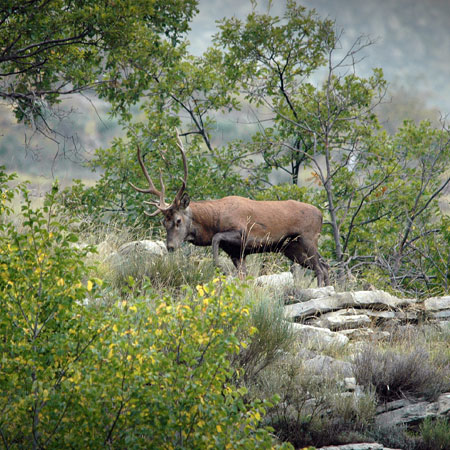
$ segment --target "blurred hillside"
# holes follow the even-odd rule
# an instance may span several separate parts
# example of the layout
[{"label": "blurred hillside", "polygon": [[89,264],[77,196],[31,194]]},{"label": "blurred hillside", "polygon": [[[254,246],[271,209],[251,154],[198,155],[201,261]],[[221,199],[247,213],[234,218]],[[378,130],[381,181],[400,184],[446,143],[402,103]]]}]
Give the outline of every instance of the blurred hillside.
[{"label": "blurred hillside", "polygon": [[[446,0],[364,0],[303,0],[302,4],[310,8],[315,8],[320,15],[336,19],[337,26],[344,29],[343,44],[348,45],[363,33],[377,42],[366,50],[365,58],[357,67],[359,75],[369,75],[373,67],[381,67],[391,87],[385,103],[379,109],[382,121],[389,132],[393,132],[405,117],[420,120],[427,118],[437,122],[440,116],[450,112],[450,36],[447,29],[450,18],[450,2]],[[49,138],[37,135],[22,125],[17,125],[11,112],[0,105],[0,164],[5,165],[8,170],[49,179],[56,175],[61,179],[85,178],[96,178],[83,164],[97,147],[107,147],[113,138],[122,134],[117,122],[108,118],[108,105],[93,98],[75,96],[61,103],[61,115],[47,118],[59,133]],[[199,0],[200,12],[192,23],[192,30],[188,36],[193,54],[201,54],[211,42],[211,36],[217,32],[216,21],[223,17],[236,16],[243,19],[251,10],[251,1],[233,0],[226,2],[216,0]],[[247,124],[251,119],[246,112],[242,117],[234,114],[230,117],[221,117],[215,138],[215,144],[238,137],[243,139],[250,130]],[[273,14],[282,14],[285,2],[281,0],[272,1],[271,10]],[[267,8],[268,0],[260,1],[260,12]]]}]

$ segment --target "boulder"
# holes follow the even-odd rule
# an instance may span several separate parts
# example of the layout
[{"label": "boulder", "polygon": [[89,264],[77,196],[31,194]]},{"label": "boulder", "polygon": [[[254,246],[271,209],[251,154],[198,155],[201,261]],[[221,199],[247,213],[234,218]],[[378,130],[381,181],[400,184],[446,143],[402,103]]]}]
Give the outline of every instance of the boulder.
[{"label": "boulder", "polygon": [[320,319],[315,320],[313,323],[316,326],[327,328],[333,331],[366,327],[371,324],[371,319],[365,314],[358,314],[346,313],[346,310],[341,310],[334,312],[323,315]]},{"label": "boulder", "polygon": [[292,323],[291,325],[294,330],[299,336],[302,340],[306,340],[311,342],[319,346],[327,346],[332,345],[343,346],[347,344],[349,340],[348,337],[340,333],[331,331],[325,328],[321,328],[297,323]]},{"label": "boulder", "polygon": [[159,240],[158,241],[146,240],[141,240],[139,241],[133,241],[125,244],[120,247],[117,252],[121,256],[132,256],[136,255],[151,256],[162,256],[167,254],[167,250],[166,246],[164,242]]},{"label": "boulder", "polygon": [[264,286],[280,288],[289,286],[289,287],[294,285],[294,278],[292,272],[283,272],[277,274],[267,275],[263,275],[255,278],[256,285],[260,286]]},{"label": "boulder", "polygon": [[329,356],[317,354],[312,358],[304,360],[303,364],[304,368],[305,368],[311,372],[328,377],[340,377],[346,379],[353,378],[353,373],[352,364],[348,362],[336,359]]},{"label": "boulder", "polygon": [[391,402],[380,409],[385,411],[377,415],[375,421],[377,425],[382,426],[415,425],[421,422],[427,417],[446,416],[450,416],[450,393],[444,393],[439,396],[436,402],[430,402],[424,401],[414,402],[403,400],[396,402]]}]

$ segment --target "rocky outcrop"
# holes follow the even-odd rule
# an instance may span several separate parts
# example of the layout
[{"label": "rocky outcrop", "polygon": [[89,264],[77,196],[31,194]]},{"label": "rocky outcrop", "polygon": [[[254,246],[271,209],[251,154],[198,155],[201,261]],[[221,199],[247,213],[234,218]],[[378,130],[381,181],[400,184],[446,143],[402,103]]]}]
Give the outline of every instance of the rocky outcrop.
[{"label": "rocky outcrop", "polygon": [[428,417],[446,416],[450,418],[450,393],[444,393],[439,396],[436,402],[419,401],[415,401],[404,399],[398,401],[390,402],[384,405],[379,406],[376,421],[377,425],[382,426],[415,425],[421,422]]},{"label": "rocky outcrop", "polygon": [[358,443],[356,444],[348,444],[336,446],[330,446],[322,447],[316,450],[402,450],[400,449],[392,449],[385,447],[381,444],[375,443]]},{"label": "rocky outcrop", "polygon": [[[440,324],[444,328],[450,319],[450,296],[430,298],[424,301],[412,298],[407,299],[399,298],[381,290],[346,292],[336,292],[329,286],[325,288],[313,289],[300,289],[292,288],[285,290],[285,316],[287,320],[339,332],[345,331],[347,336],[353,338],[362,337],[371,333],[371,329],[377,325],[417,323],[424,320]],[[365,328],[368,333],[362,333],[346,330],[360,330]],[[378,333],[377,338],[383,337]]]}]

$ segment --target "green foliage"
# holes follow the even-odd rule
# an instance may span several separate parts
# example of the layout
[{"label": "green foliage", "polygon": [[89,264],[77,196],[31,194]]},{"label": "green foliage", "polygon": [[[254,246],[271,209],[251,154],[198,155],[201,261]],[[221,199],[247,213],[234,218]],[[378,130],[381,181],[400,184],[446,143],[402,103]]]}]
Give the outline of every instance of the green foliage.
[{"label": "green foliage", "polygon": [[47,106],[58,103],[62,94],[78,92],[84,89],[95,87],[105,97],[115,96],[117,101],[124,97],[137,101],[140,92],[147,87],[138,73],[124,80],[126,60],[133,57],[147,67],[156,66],[156,58],[169,58],[170,50],[177,45],[188,28],[188,23],[197,10],[195,0],[179,0],[161,1],[147,0],[131,2],[119,0],[114,2],[91,0],[76,3],[66,0],[19,2],[12,0],[5,0],[0,11],[0,39],[5,49],[1,64],[1,76],[6,82],[0,92],[0,97],[11,101],[18,120],[36,124],[35,120],[39,117],[45,119]]},{"label": "green foliage", "polygon": [[310,202],[309,198],[310,198],[309,190],[305,187],[299,187],[298,185],[290,184],[278,184],[280,185],[273,186],[263,191],[255,196],[255,200],[270,200],[274,201],[283,200],[287,200],[291,199],[303,202]]},{"label": "green foliage", "polygon": [[[86,288],[84,280],[87,270],[82,260],[89,249],[79,250],[72,245],[78,240],[76,236],[57,220],[54,203],[57,186],[46,199],[42,209],[32,209],[28,190],[22,185],[14,191],[21,193],[23,199],[21,210],[23,221],[21,231],[10,221],[2,221],[0,228],[0,331],[1,338],[0,403],[2,414],[0,421],[0,435],[5,446],[35,447],[48,446],[65,415],[74,394],[74,387],[69,378],[78,375],[82,369],[87,347],[98,335],[98,330],[92,324],[89,314],[83,314],[80,304],[94,285],[90,279]],[[12,192],[4,182],[11,180],[2,173],[1,188],[3,201],[2,215],[9,210],[8,202],[12,201]]]},{"label": "green foliage", "polygon": [[[95,300],[101,286],[100,280],[86,280],[87,270],[83,262],[89,248],[77,250],[76,239],[57,219],[54,203],[57,187],[47,196],[43,209],[32,209],[27,189],[21,185],[23,226],[20,231],[6,220],[0,224],[0,348],[1,352],[0,373],[0,437],[5,448],[81,448],[191,448],[272,448],[272,436],[260,424],[267,408],[272,406],[270,402],[245,401],[246,390],[233,384],[237,374],[231,364],[231,355],[235,355],[246,343],[238,338],[248,319],[249,309],[242,301],[243,292],[240,287],[218,278],[208,284],[186,289],[179,301],[169,296],[117,301],[109,307]],[[10,210],[9,204],[13,197],[6,183],[13,178],[1,172],[2,214]]]},{"label": "green foliage", "polygon": [[[245,389],[235,387],[231,380],[233,373],[229,356],[239,351],[241,343],[236,336],[237,329],[248,314],[248,308],[240,304],[242,293],[237,287],[218,279],[213,283],[198,286],[195,294],[190,290],[186,291],[184,298],[178,302],[169,297],[153,299],[154,304],[150,304],[148,299],[138,300],[132,304],[122,303],[117,311],[112,311],[110,331],[97,350],[114,375],[106,380],[103,372],[107,367],[92,372],[96,386],[103,388],[101,415],[94,418],[103,422],[110,435],[107,440],[113,447],[180,448],[271,448],[271,439],[266,430],[258,427],[266,406],[262,403],[244,404]],[[113,411],[116,418],[115,426],[111,429],[111,418],[106,416],[107,411]]]},{"label": "green foliage", "polygon": [[450,448],[450,424],[448,418],[443,417],[435,419],[427,417],[419,427],[419,433],[422,441],[420,445],[418,446],[419,450],[444,450]]}]

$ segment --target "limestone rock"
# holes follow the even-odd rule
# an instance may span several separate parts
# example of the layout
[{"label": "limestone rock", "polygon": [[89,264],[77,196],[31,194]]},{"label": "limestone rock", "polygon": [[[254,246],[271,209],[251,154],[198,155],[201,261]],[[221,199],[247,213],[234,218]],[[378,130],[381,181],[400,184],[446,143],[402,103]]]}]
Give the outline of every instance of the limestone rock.
[{"label": "limestone rock", "polygon": [[399,449],[389,449],[378,443],[358,443],[356,444],[349,444],[334,446],[330,446],[322,447],[316,450],[401,450]]},{"label": "limestone rock", "polygon": [[294,287],[290,290],[288,290],[285,294],[289,303],[300,302],[304,302],[312,299],[316,299],[335,295],[335,290],[333,286],[324,286],[326,287],[314,288],[302,289]]},{"label": "limestone rock", "polygon": [[303,364],[306,369],[314,373],[322,375],[328,377],[333,377],[338,376],[348,379],[353,377],[352,364],[348,362],[336,359],[329,356],[317,354],[313,358],[305,360]]},{"label": "limestone rock", "polygon": [[[286,306],[285,311],[287,317],[292,319],[303,318],[347,308],[353,308],[388,311],[398,308],[407,304],[405,299],[400,299],[389,294],[383,291],[357,291],[355,292],[345,292],[310,300],[302,303],[298,303]],[[416,299],[409,299],[410,302],[415,303]]]},{"label": "limestone rock", "polygon": [[433,311],[431,312],[446,310],[450,310],[450,296],[446,296],[442,297],[432,297],[424,301],[424,307],[426,311]]},{"label": "limestone rock", "polygon": [[301,339],[311,341],[317,345],[321,346],[325,346],[334,345],[343,346],[347,344],[349,340],[347,336],[337,332],[333,332],[325,328],[321,328],[297,323],[292,323],[291,325],[293,329],[297,332]]},{"label": "limestone rock", "polygon": [[313,322],[316,326],[327,328],[333,331],[356,328],[366,327],[371,324],[371,319],[365,314],[354,314],[352,310],[350,313],[346,313],[346,310],[341,310],[329,313],[322,316],[318,319]]},{"label": "limestone rock", "polygon": [[118,254],[121,256],[127,256],[135,254],[148,256],[149,255],[158,256],[162,256],[167,254],[167,250],[166,246],[163,241],[141,240],[139,241],[133,241],[125,244],[121,246],[118,250]]},{"label": "limestone rock", "polygon": [[425,402],[427,401],[414,402],[404,399],[399,400],[382,405],[377,408],[378,415],[375,420],[377,425],[384,426],[411,425],[415,425],[421,422],[427,417],[446,416],[450,416],[450,393],[444,393],[439,396],[436,402]]},{"label": "limestone rock", "polygon": [[264,275],[260,276],[255,279],[255,283],[260,286],[279,287],[294,286],[294,281],[293,274],[290,272],[284,272],[276,274],[268,275]]}]

